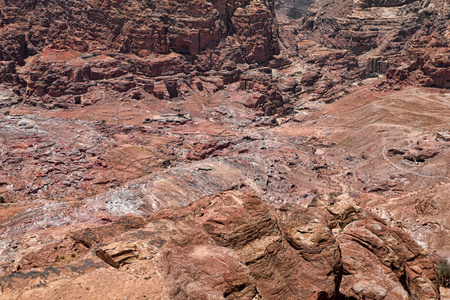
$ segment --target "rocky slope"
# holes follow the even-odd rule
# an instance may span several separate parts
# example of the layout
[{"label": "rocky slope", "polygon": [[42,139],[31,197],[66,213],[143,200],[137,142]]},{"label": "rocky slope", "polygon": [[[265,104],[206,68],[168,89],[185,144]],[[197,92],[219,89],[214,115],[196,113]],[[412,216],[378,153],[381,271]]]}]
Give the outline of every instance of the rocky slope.
[{"label": "rocky slope", "polygon": [[[393,74],[397,68],[400,60],[411,61],[408,66],[402,65],[403,77],[399,80],[404,80],[407,73],[420,69],[421,77],[420,84],[427,86],[448,87],[448,69],[449,65],[448,56],[448,34],[450,11],[448,1],[338,1],[340,2],[320,0],[315,2],[303,20],[303,26],[308,37],[337,49],[349,49],[358,56],[359,65],[368,73],[385,73],[390,68],[389,74]],[[391,75],[387,78],[396,77]]]},{"label": "rocky slope", "polygon": [[[434,261],[450,257],[450,228],[446,218],[450,209],[449,156],[449,43],[448,4],[444,1],[317,1],[303,18],[279,14],[276,20],[274,8],[285,13],[291,2],[280,3],[253,1],[210,2],[206,1],[0,1],[0,268],[0,299],[209,299],[440,299]],[[386,72],[386,77],[364,79],[366,73]]]},{"label": "rocky slope", "polygon": [[389,69],[386,75],[387,79],[392,79],[398,82],[407,82],[410,84],[418,84],[424,86],[434,86],[446,88],[450,88],[450,63],[449,59],[450,55],[450,46],[449,42],[450,32],[450,23],[448,22],[447,29],[441,33],[432,33],[431,35],[419,36],[412,40],[404,56],[397,59]]},{"label": "rocky slope", "polygon": [[[0,42],[2,49],[0,56],[2,63],[0,78],[14,85],[15,91],[26,103],[49,108],[72,106],[76,104],[88,105],[98,100],[100,91],[107,94],[110,90],[119,92],[121,97],[141,99],[152,95],[162,100],[182,96],[193,84],[203,89],[201,76],[208,76],[205,84],[212,83],[215,89],[219,89],[225,84],[236,81],[243,72],[255,67],[254,63],[266,62],[279,52],[276,25],[272,3],[255,1],[220,2],[213,4],[207,1],[183,3],[154,1],[4,1],[1,5],[0,23],[1,27]],[[267,100],[276,104],[267,104],[267,113],[272,114],[277,106],[283,112],[283,102],[280,95],[270,92],[271,83],[268,88]]]},{"label": "rocky slope", "polygon": [[[307,116],[278,120],[281,125],[269,127],[278,121],[262,118],[258,123],[247,120],[253,110],[238,103],[224,103],[218,92],[211,96],[208,111],[203,115],[196,111],[194,103],[179,103],[179,108],[195,117],[186,124],[154,122],[127,126],[131,130],[126,134],[111,122],[117,119],[124,123],[140,121],[129,118],[130,110],[117,110],[112,115],[102,103],[94,104],[97,119],[112,116],[102,125],[90,129],[110,133],[102,139],[114,141],[121,150],[132,149],[123,159],[130,162],[128,169],[146,165],[146,161],[138,159],[140,151],[162,154],[163,147],[150,143],[132,144],[134,138],[160,139],[163,144],[171,138],[174,152],[169,153],[159,166],[149,166],[136,179],[93,197],[69,199],[54,177],[48,176],[47,190],[54,190],[52,199],[41,192],[38,197],[31,195],[30,200],[1,205],[1,260],[3,296],[7,299],[38,297],[48,299],[81,295],[78,286],[91,298],[109,295],[113,286],[122,286],[127,279],[137,283],[122,288],[123,297],[167,295],[168,300],[175,297],[172,293],[179,290],[180,295],[214,295],[218,292],[227,296],[244,297],[242,293],[253,295],[283,286],[272,282],[276,276],[286,276],[280,264],[265,284],[242,259],[231,238],[209,236],[216,231],[233,235],[234,221],[243,226],[231,208],[241,213],[243,208],[237,204],[250,199],[238,191],[243,189],[259,195],[249,197],[257,208],[277,212],[271,219],[273,230],[267,239],[273,238],[278,229],[283,233],[286,215],[300,214],[299,220],[291,223],[307,227],[298,231],[306,235],[310,229],[326,236],[324,249],[339,249],[333,266],[309,279],[313,282],[323,282],[320,288],[307,283],[301,271],[315,261],[321,266],[330,259],[313,253],[301,252],[306,261],[298,266],[300,277],[290,278],[280,293],[294,293],[293,299],[305,291],[297,291],[290,286],[307,286],[306,290],[319,292],[313,297],[335,296],[376,299],[410,297],[413,290],[421,295],[418,299],[436,299],[434,273],[426,254],[408,235],[432,253],[447,257],[449,231],[445,216],[449,209],[448,194],[448,148],[445,130],[449,114],[445,107],[447,94],[432,90],[405,90],[385,95],[379,92],[369,92],[364,85],[360,90]],[[118,261],[131,259],[129,253],[142,258],[140,244],[160,245],[154,233],[133,233],[156,220],[167,219],[177,222],[209,216],[205,210],[213,194],[233,190],[218,207],[215,216],[224,218],[229,213],[231,219],[219,219],[206,226],[193,222],[169,230],[183,233],[183,240],[162,246],[162,253],[179,253],[172,262],[181,265],[168,271],[159,259],[151,261],[137,259],[136,264],[119,268],[120,272],[102,262],[95,254],[97,250],[112,253],[118,249]],[[225,255],[219,259],[231,268],[233,276],[241,275],[220,282],[213,278],[229,278],[227,274],[195,277],[186,274],[203,274],[200,262],[211,251]],[[46,128],[45,118],[62,121],[61,115],[69,116],[65,110],[44,112],[39,118],[31,118],[42,128]],[[240,246],[264,243],[266,236],[248,233],[251,238],[238,236],[244,229],[235,229]],[[297,242],[276,238],[277,243],[291,244],[279,254],[289,261]],[[118,154],[106,155],[101,151],[103,164],[118,175],[122,172],[111,160]],[[415,106],[427,104],[428,121],[415,113]],[[162,240],[167,240],[169,225],[155,229]],[[409,157],[435,152],[422,162],[412,162]],[[390,245],[385,248],[377,238],[369,238],[367,229]],[[13,109],[5,118],[12,121],[18,117]],[[90,189],[87,181],[79,191],[87,194]],[[348,193],[348,196],[322,196],[330,193]],[[417,101],[413,106],[403,105],[407,99]],[[106,288],[98,289],[93,282],[103,282]],[[213,290],[209,284],[218,284],[224,288]],[[126,180],[131,177],[121,175],[111,178]],[[108,190],[109,186],[102,185],[94,191]],[[90,165],[84,165],[83,172],[91,171]],[[272,274],[264,267],[260,274]],[[238,137],[242,127],[247,135]],[[399,245],[391,244],[400,235]],[[118,266],[104,255],[99,254],[110,263]],[[320,222],[310,219],[306,216],[316,216]],[[144,130],[141,136],[137,135],[137,128]],[[406,246],[413,254],[403,253]],[[185,269],[186,275],[174,273]],[[232,244],[221,244],[222,238]],[[205,264],[217,265],[209,259]],[[249,208],[249,215],[258,215]],[[222,274],[222,267],[213,269]],[[176,248],[185,245],[187,251]],[[71,114],[82,114],[74,109]],[[28,163],[23,169],[33,167]],[[41,288],[37,282],[46,283]],[[422,150],[417,149],[417,140]]]},{"label": "rocky slope", "polygon": [[[75,299],[82,295],[94,299],[105,296],[162,299],[210,298],[223,299],[325,299],[339,297],[365,299],[407,299],[411,297],[419,299],[438,299],[437,278],[433,264],[424,251],[401,230],[389,226],[358,208],[352,200],[344,196],[315,198],[305,207],[293,204],[275,209],[250,193],[231,191],[203,198],[181,209],[167,209],[153,215],[150,219],[125,217],[110,225],[80,230],[67,235],[62,242],[51,245],[57,252],[52,251],[53,257],[48,256],[49,247],[27,255],[19,261],[20,271],[1,277],[3,299],[16,299],[33,295],[34,299],[47,299],[59,297]],[[132,280],[125,290],[117,291],[117,286],[123,285],[123,278],[111,277],[113,267],[121,269],[122,276]],[[34,286],[33,282],[40,282],[35,289],[16,292],[19,288]],[[62,272],[69,279],[50,280]],[[28,271],[32,267],[47,267],[42,272]],[[95,282],[108,282],[99,289],[91,285]],[[341,231],[335,239],[333,232]],[[114,292],[107,289],[115,285]]]}]

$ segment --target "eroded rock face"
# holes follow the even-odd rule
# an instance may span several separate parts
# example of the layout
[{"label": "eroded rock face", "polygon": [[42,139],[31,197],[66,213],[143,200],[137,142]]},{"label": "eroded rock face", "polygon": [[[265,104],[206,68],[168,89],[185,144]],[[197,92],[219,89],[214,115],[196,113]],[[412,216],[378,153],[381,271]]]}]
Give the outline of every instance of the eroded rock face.
[{"label": "eroded rock face", "polygon": [[387,79],[392,79],[398,82],[406,82],[418,84],[424,86],[446,88],[450,88],[450,38],[450,21],[448,27],[442,34],[434,33],[430,35],[418,37],[412,41],[404,56],[396,61],[386,74]]},{"label": "eroded rock face", "polygon": [[[331,46],[336,49],[348,49],[358,56],[359,67],[368,73],[385,73],[395,60],[405,56],[405,48],[416,53],[407,55],[412,61],[417,57],[421,57],[416,63],[427,67],[412,67],[404,73],[408,73],[419,68],[431,79],[428,85],[443,87],[447,84],[448,76],[443,70],[437,72],[436,68],[446,68],[441,58],[448,52],[448,36],[443,43],[425,46],[427,55],[419,50],[417,45],[422,38],[429,41],[432,37],[424,37],[431,34],[445,36],[449,12],[448,4],[444,1],[343,1],[337,2],[319,0],[312,5],[303,21],[303,27],[306,35],[324,45]],[[434,61],[441,61],[435,65]],[[400,76],[400,70],[396,76]],[[411,42],[413,46],[409,49]]]},{"label": "eroded rock face", "polygon": [[398,299],[437,299],[439,294],[437,287],[438,279],[435,272],[433,263],[411,238],[397,228],[390,228],[373,220],[359,220],[348,225],[338,239],[343,259],[343,275],[341,285],[341,289],[345,295],[359,299],[363,298],[372,299],[383,299],[387,298]]},{"label": "eroded rock face", "polygon": [[[141,287],[142,293],[157,294],[162,298],[175,299],[195,298],[244,299],[326,299],[339,297],[375,299],[411,299],[439,299],[435,269],[425,252],[401,230],[388,225],[360,209],[348,196],[325,196],[314,199],[306,208],[294,204],[276,208],[262,202],[260,198],[247,191],[229,191],[205,197],[183,208],[162,210],[149,218],[148,223],[141,218],[127,218],[119,221],[116,230],[109,225],[98,229],[92,244],[85,244],[87,248],[82,256],[66,261],[67,267],[56,262],[45,270],[37,263],[33,272],[17,271],[1,277],[0,282],[3,299],[14,299],[17,288],[30,286],[36,295],[57,295],[64,286],[64,279],[54,275],[67,273],[68,266],[77,271],[69,276],[82,282],[84,277],[95,276],[100,282],[111,267],[120,268],[123,272],[154,276],[148,284]],[[99,291],[90,289],[84,294],[96,300]],[[131,284],[119,293],[129,293],[137,288]],[[39,287],[34,284],[38,280],[56,288]],[[343,221],[351,223],[339,233]],[[154,281],[165,282],[163,286],[153,286]],[[108,264],[101,264],[95,253]],[[109,277],[113,281],[118,279]]]},{"label": "eroded rock face", "polygon": [[[2,60],[15,60],[22,64],[24,58],[43,50],[44,46],[65,47],[84,52],[109,49],[125,53],[129,52],[144,56],[150,53],[166,53],[171,51],[187,53],[194,55],[216,46],[227,36],[233,36],[236,32],[231,28],[236,28],[237,37],[244,46],[252,48],[251,41],[245,38],[259,38],[261,43],[273,41],[272,25],[273,21],[270,8],[261,2],[239,1],[230,3],[220,2],[215,4],[205,1],[186,3],[170,1],[145,2],[141,1],[93,1],[87,2],[73,0],[68,2],[50,1],[31,2],[27,1],[4,1],[2,7],[3,41],[11,43],[10,47],[3,47]],[[264,31],[250,31],[238,30],[250,18],[261,20]],[[274,48],[266,47],[263,52],[254,58],[267,59],[273,54]],[[26,17],[20,18],[19,11],[27,12]],[[17,39],[13,39],[6,34],[13,34]],[[253,57],[249,57],[249,62],[255,61]],[[251,52],[244,51],[246,56]],[[69,6],[72,11],[66,11]],[[27,31],[29,36],[25,38]]]},{"label": "eroded rock face", "polygon": [[90,105],[98,101],[98,93],[102,86],[138,100],[150,95],[159,99],[168,99],[181,96],[196,75],[216,76],[215,89],[222,89],[224,84],[238,81],[240,73],[254,63],[266,63],[279,52],[277,27],[272,2],[242,1],[213,3],[206,1],[183,2],[169,1],[68,1],[41,1],[37,2],[17,1],[6,1],[1,4],[0,60],[9,62],[8,66],[0,68],[0,77],[7,83],[16,85],[17,92],[27,104],[48,108],[69,108],[75,104]]},{"label": "eroded rock face", "polygon": [[[439,299],[436,275],[429,257],[403,230],[391,226],[389,221],[405,229],[422,247],[448,258],[448,182],[447,93],[422,89],[384,95],[379,92],[388,83],[448,87],[448,7],[441,1],[318,1],[301,21],[304,31],[292,19],[283,19],[276,26],[272,2],[244,1],[227,2],[121,1],[51,1],[3,1],[0,5],[0,125],[0,298],[52,299],[57,297],[182,299],[190,298],[271,299]],[[373,85],[359,79],[367,73],[387,72],[387,79]],[[368,211],[378,211],[385,221]],[[346,96],[353,87],[358,92]]]}]

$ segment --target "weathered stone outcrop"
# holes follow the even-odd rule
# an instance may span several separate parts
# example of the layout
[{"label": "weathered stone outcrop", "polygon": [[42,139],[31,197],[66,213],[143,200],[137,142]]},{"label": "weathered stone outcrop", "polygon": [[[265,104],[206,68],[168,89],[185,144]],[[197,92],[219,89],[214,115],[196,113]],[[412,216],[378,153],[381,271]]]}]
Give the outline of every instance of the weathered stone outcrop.
[{"label": "weathered stone outcrop", "polygon": [[433,263],[423,250],[403,231],[396,228],[388,227],[381,223],[374,220],[367,219],[356,221],[348,225],[338,239],[343,259],[343,275],[341,285],[341,292],[349,297],[371,299],[438,299],[439,293],[437,286],[439,281],[436,274]]},{"label": "weathered stone outcrop", "polygon": [[[436,77],[447,79],[446,74],[436,73],[436,68],[447,68],[441,64],[433,66],[433,54],[421,53],[417,46],[419,39],[431,39],[424,37],[433,34],[443,34],[447,27],[446,23],[450,13],[448,5],[445,1],[438,0],[434,1],[356,1],[350,0],[337,2],[333,1],[319,0],[312,5],[303,21],[303,31],[306,36],[334,49],[348,49],[358,56],[359,67],[366,73],[385,73],[392,64],[406,53],[405,49],[416,54],[406,56],[414,61],[418,58],[417,64],[426,64],[431,66],[422,70],[428,78],[431,73],[435,74],[427,84],[431,86],[436,78],[436,86],[443,86]],[[428,45],[426,52],[435,53],[439,58],[442,53],[448,53],[448,46],[441,44]],[[418,67],[403,66],[402,70],[413,69]],[[395,76],[399,77],[402,71],[398,70]],[[448,37],[444,39],[444,44],[448,44]]]},{"label": "weathered stone outcrop", "polygon": [[[32,2],[24,1],[6,1],[1,4],[0,26],[0,61],[8,66],[0,68],[0,76],[4,83],[14,84],[18,95],[25,99],[24,103],[49,108],[67,108],[77,104],[93,104],[91,91],[103,89],[120,92],[125,98],[141,99],[150,96],[160,99],[174,98],[182,94],[195,76],[215,77],[225,85],[239,80],[239,75],[248,68],[259,67],[254,63],[266,63],[279,52],[277,26],[272,2],[242,1],[213,3],[206,1],[183,2],[169,1],[94,1],[88,2],[75,0],[67,1],[46,1]],[[221,89],[220,83],[214,88]],[[268,114],[274,109],[268,108]]]},{"label": "weathered stone outcrop", "polygon": [[427,86],[443,88],[450,88],[450,21],[447,30],[440,34],[436,33],[425,36],[421,36],[411,41],[410,45],[407,49],[405,55],[395,61],[388,71],[386,77],[397,82],[401,82],[416,83],[423,86]]},{"label": "weathered stone outcrop", "polygon": [[[155,278],[164,283],[164,290],[159,285],[144,287],[163,297],[174,299],[184,299],[189,297],[197,299],[213,297],[231,299],[328,299],[332,298],[399,299],[439,299],[437,277],[432,262],[422,249],[402,230],[387,225],[376,217],[364,212],[347,196],[324,195],[313,200],[306,208],[299,205],[291,204],[276,208],[263,202],[251,192],[229,191],[205,197],[183,208],[162,210],[149,218],[148,223],[139,218],[121,219],[114,225],[85,230],[82,236],[90,236],[87,231],[97,232],[94,243],[84,244],[89,248],[83,257],[68,264],[87,267],[76,269],[81,273],[89,274],[95,269],[99,281],[110,266],[126,270],[141,270],[141,274],[160,274]],[[27,271],[18,271],[0,278],[4,299],[9,299],[19,287],[32,287],[37,291],[44,289],[34,285]],[[34,279],[47,284],[61,280],[53,275],[49,277],[49,271],[34,271]],[[110,265],[93,264],[95,257],[93,252]],[[64,271],[67,267],[56,265],[53,274]],[[86,295],[96,298],[97,290],[89,290]],[[55,294],[59,293],[58,289],[48,291]],[[135,289],[131,283],[126,290]]]},{"label": "weathered stone outcrop", "polygon": [[[76,104],[89,105],[99,100],[92,92],[102,90],[108,97],[122,97],[127,100],[154,99],[168,100],[190,93],[191,82],[198,80],[199,76],[214,78],[214,91],[241,79],[248,82],[247,70],[265,72],[254,63],[267,64],[275,68],[285,67],[290,64],[286,57],[274,57],[280,50],[273,3],[252,1],[214,4],[206,1],[176,5],[170,1],[142,2],[93,1],[89,4],[74,0],[64,3],[47,1],[32,3],[24,1],[2,3],[0,40],[3,44],[0,73],[4,83],[12,84],[25,104],[49,108],[69,108]],[[385,72],[392,65],[414,33],[423,29],[425,33],[443,30],[437,25],[429,26],[429,18],[445,19],[448,9],[438,1],[431,3],[388,1],[330,3],[320,0],[309,11],[303,21],[302,37],[314,39],[327,47],[318,48],[297,44],[297,52],[309,65],[304,72],[323,70],[317,88],[304,90],[313,100],[321,98],[327,103],[343,95],[347,82],[360,78],[364,73]],[[293,110],[288,100],[299,96],[299,90],[285,91],[278,89],[277,81],[282,81],[282,77],[265,79],[260,85],[269,87],[255,103],[248,102],[245,106],[262,110],[266,115],[283,114]],[[424,67],[425,77],[419,80],[425,85],[445,86],[441,79],[443,70],[442,64],[438,67]],[[406,76],[403,68],[391,77],[399,78]],[[292,29],[295,36],[298,32],[294,25],[282,25]],[[27,11],[26,17],[19,18],[19,10]],[[76,7],[69,15],[65,7]],[[241,87],[248,88],[244,82]]]},{"label": "weathered stone outcrop", "polygon": [[[255,45],[252,39],[261,43],[276,45],[276,38],[272,27],[274,23],[272,8],[261,2],[240,1],[229,3],[220,2],[216,4],[205,1],[187,3],[171,1],[155,1],[151,2],[139,1],[92,1],[88,3],[76,0],[66,1],[46,1],[32,2],[23,0],[21,1],[4,1],[1,8],[2,40],[6,44],[2,52],[1,60],[14,60],[21,64],[25,58],[43,50],[45,46],[66,47],[78,51],[86,52],[110,49],[125,53],[132,53],[143,56],[153,53],[163,54],[172,51],[196,55],[208,49],[213,49],[228,36],[235,38],[243,46],[244,54],[250,62],[269,58],[276,50],[276,46],[256,49],[262,52],[249,55]],[[245,30],[245,23],[252,20],[262,21],[260,28],[252,27],[253,31]],[[19,11],[25,11],[26,15],[22,18]]]},{"label": "weathered stone outcrop", "polygon": [[[449,237],[448,220],[449,201],[448,92],[444,89],[404,88],[403,84],[448,88],[448,7],[440,0],[419,1],[385,0],[337,1],[319,0],[303,19],[291,20],[288,16],[276,25],[273,1],[210,1],[28,0],[2,0],[0,6],[0,299],[204,299],[439,299],[439,285],[432,261],[423,248],[435,257],[448,258]],[[360,80],[368,73],[386,73],[387,79]],[[383,95],[382,88],[395,84],[395,90]]]}]

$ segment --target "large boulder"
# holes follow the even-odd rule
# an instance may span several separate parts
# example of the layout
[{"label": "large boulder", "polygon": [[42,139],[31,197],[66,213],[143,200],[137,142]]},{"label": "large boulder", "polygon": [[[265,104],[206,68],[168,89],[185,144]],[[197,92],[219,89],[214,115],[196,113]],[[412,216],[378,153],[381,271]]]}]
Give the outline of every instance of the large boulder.
[{"label": "large boulder", "polygon": [[[17,270],[0,277],[2,299],[14,299],[23,287],[37,299],[47,299],[66,294],[68,290],[73,290],[66,299],[74,299],[80,295],[69,285],[72,281],[87,287],[82,296],[96,299],[117,290],[116,295],[132,295],[137,298],[147,295],[163,299],[313,299],[439,299],[437,276],[431,261],[424,251],[401,229],[389,226],[375,216],[362,210],[346,195],[326,195],[315,198],[307,207],[291,204],[277,208],[264,202],[251,191],[227,191],[202,198],[182,208],[165,209],[156,213],[146,220],[141,217],[124,217],[109,225],[85,229],[72,234],[60,243],[34,251],[34,257],[51,256],[50,249],[72,249],[68,245],[70,240],[81,243],[86,247],[64,263],[59,259],[52,263],[34,260],[33,270]],[[108,290],[101,286],[92,285],[93,278],[98,282],[107,282]],[[121,280],[134,276],[134,280],[124,287]],[[70,269],[72,270],[70,283],[65,279]]]}]

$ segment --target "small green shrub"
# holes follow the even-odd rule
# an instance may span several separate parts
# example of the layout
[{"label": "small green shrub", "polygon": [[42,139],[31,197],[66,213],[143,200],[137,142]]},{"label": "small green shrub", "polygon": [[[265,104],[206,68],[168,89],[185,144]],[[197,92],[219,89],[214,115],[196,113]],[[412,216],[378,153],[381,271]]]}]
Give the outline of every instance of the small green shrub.
[{"label": "small green shrub", "polygon": [[6,201],[4,197],[2,196],[0,196],[0,203],[6,203]]},{"label": "small green shrub", "polygon": [[73,252],[71,255],[71,258],[75,258],[76,256],[75,252],[74,254]]},{"label": "small green shrub", "polygon": [[440,280],[440,284],[445,287],[450,287],[450,264],[449,264],[447,259],[444,259],[440,261],[437,267],[438,275]]},{"label": "small green shrub", "polygon": [[379,76],[379,74],[377,73],[368,73],[367,75],[366,73],[366,78],[378,78]]},{"label": "small green shrub", "polygon": [[162,162],[162,167],[166,169],[171,167],[172,165],[172,160],[168,159]]}]

